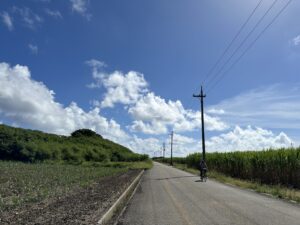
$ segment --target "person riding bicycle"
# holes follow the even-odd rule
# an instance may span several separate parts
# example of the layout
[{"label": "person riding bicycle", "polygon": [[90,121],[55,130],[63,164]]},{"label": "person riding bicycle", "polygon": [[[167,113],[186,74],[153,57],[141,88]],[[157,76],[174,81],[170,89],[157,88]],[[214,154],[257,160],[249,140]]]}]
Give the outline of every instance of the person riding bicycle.
[{"label": "person riding bicycle", "polygon": [[203,180],[203,179],[206,175],[206,173],[208,169],[206,164],[204,160],[202,158],[199,165],[200,172],[200,176],[202,180]]}]

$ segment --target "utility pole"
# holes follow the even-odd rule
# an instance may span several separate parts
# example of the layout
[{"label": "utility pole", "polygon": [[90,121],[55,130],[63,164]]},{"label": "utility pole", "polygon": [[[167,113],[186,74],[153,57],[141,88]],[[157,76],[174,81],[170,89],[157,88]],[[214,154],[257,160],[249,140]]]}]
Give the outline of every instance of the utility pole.
[{"label": "utility pole", "polygon": [[163,142],[163,158],[165,158],[165,142]]},{"label": "utility pole", "polygon": [[202,130],[202,158],[205,162],[205,141],[204,124],[204,105],[203,100],[206,96],[207,95],[203,94],[203,89],[201,85],[201,91],[199,95],[197,95],[193,94],[193,97],[200,98],[201,104],[201,114]]},{"label": "utility pole", "polygon": [[172,131],[170,135],[171,137],[171,158],[170,165],[173,166],[173,136],[174,132]]}]

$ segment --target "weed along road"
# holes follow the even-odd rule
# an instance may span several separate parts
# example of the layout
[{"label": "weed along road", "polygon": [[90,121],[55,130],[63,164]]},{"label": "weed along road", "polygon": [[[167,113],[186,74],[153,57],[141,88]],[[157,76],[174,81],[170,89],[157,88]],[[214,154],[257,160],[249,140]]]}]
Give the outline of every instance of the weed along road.
[{"label": "weed along road", "polygon": [[243,225],[300,225],[300,208],[298,205],[269,197],[249,191],[225,185],[209,180],[205,183],[199,182],[199,178],[183,171],[167,166],[158,163],[154,163],[154,167],[150,170],[146,171],[135,194],[129,203],[125,211],[119,220],[118,225],[213,225],[232,225],[236,224]]}]

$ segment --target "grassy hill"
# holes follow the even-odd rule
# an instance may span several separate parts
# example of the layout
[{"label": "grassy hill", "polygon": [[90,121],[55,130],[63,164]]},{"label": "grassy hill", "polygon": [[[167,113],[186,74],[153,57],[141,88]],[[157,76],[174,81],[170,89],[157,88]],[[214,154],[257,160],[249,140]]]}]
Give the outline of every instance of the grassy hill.
[{"label": "grassy hill", "polygon": [[148,159],[148,155],[142,155],[134,153],[127,148],[104,138],[100,135],[90,130],[86,129],[77,130],[70,135],[72,136],[64,136],[46,133],[39,131],[17,128],[4,125],[0,125],[0,160],[14,160],[26,162],[33,162],[49,160],[59,161],[82,162],[86,161],[99,162],[103,162],[142,161]]}]

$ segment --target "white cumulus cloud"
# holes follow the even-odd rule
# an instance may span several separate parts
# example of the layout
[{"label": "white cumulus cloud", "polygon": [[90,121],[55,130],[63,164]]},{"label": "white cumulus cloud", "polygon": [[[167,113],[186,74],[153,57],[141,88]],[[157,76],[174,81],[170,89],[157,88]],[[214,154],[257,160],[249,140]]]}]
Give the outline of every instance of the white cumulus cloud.
[{"label": "white cumulus cloud", "polygon": [[105,137],[116,141],[121,142],[128,138],[128,135],[123,131],[118,123],[111,119],[109,120],[100,115],[100,108],[95,108],[87,112],[80,108],[77,104],[73,102],[67,107],[55,101],[54,92],[50,90],[42,83],[32,79],[29,69],[25,66],[17,65],[12,67],[6,63],[0,63],[0,82],[1,86],[0,91],[0,113],[1,119],[11,120],[15,124],[48,132],[60,134],[69,134],[73,131],[80,128],[87,128],[92,129],[101,134]]},{"label": "white cumulus cloud", "polygon": [[[244,127],[237,126],[228,132],[206,139],[206,148],[207,152],[219,152],[242,151],[246,151],[250,150],[255,151],[272,148],[275,149],[287,147],[290,147],[292,143],[294,144],[293,140],[284,133],[282,132],[276,134],[269,130],[264,129],[257,127],[254,128],[250,126]],[[192,153],[197,152],[202,152],[202,143],[200,137],[197,139],[187,136],[176,133],[174,133],[173,140],[173,156],[185,156]],[[147,142],[143,142],[145,139],[135,138],[133,146],[138,149],[143,149],[143,153],[146,153],[152,155],[154,151],[161,150],[163,141],[166,145],[166,156],[170,156],[170,138],[168,135],[165,139],[161,140],[154,138],[146,138]]]},{"label": "white cumulus cloud", "polygon": [[138,153],[142,154],[146,154],[153,155],[153,153],[161,148],[161,142],[159,139],[151,137],[147,138],[141,138],[134,135],[128,142],[126,146]]},{"label": "white cumulus cloud", "polygon": [[[134,120],[131,126],[128,126],[130,131],[135,132],[140,132],[146,134],[166,134],[169,129],[173,129],[177,132],[193,131],[201,126],[201,116],[199,111],[195,111],[184,108],[180,100],[173,101],[165,99],[148,90],[148,83],[145,79],[143,74],[133,71],[126,73],[115,71],[111,73],[106,73],[103,69],[106,65],[104,62],[93,59],[86,62],[92,69],[92,76],[95,81],[87,86],[90,88],[98,88],[102,87],[106,89],[102,101],[97,100],[93,100],[91,104],[104,108],[108,107],[113,108],[118,103],[125,105],[128,112]],[[208,130],[224,130],[229,127],[217,117],[208,115],[205,115],[206,126]]]},{"label": "white cumulus cloud", "polygon": [[[123,73],[119,71],[115,71],[111,73],[104,72],[105,63],[97,60],[91,60],[86,63],[92,67],[94,82],[88,86],[91,88],[105,88],[104,97],[102,100],[94,100],[93,105],[103,108],[108,107],[114,107],[117,103],[125,105],[124,109],[128,112],[132,119],[132,123],[127,126],[128,130],[134,133],[145,135],[155,135],[156,138],[147,138],[148,143],[142,146],[143,139],[136,137],[130,140],[136,145],[133,149],[142,148],[144,153],[148,148],[148,153],[152,152],[154,147],[159,148],[158,141],[163,137],[158,135],[165,135],[169,134],[171,130],[175,130],[174,141],[174,155],[181,156],[197,151],[201,151],[201,141],[185,135],[190,132],[201,129],[201,115],[200,111],[185,108],[180,100],[167,100],[149,91],[147,82],[142,74],[132,71],[128,73]],[[256,128],[248,127],[244,129],[236,125],[240,123],[242,127],[252,124],[258,126],[262,123],[254,124],[259,121],[269,125],[269,121],[276,125],[270,118],[283,117],[289,119],[292,115],[293,121],[297,123],[299,99],[300,97],[299,92],[300,88],[291,88],[285,94],[281,95],[277,92],[280,88],[275,85],[268,88],[256,89],[238,96],[234,98],[222,101],[220,104],[209,106],[204,114],[205,128],[208,131],[214,131],[223,132],[222,134],[208,138],[207,145],[209,151],[259,150],[272,147],[274,148],[290,146],[292,141],[284,132],[276,135],[269,130],[265,130],[261,128]]]},{"label": "white cumulus cloud", "polygon": [[[276,134],[269,130],[263,129],[259,127],[254,128],[250,126],[244,127],[237,126],[228,132],[206,139],[206,148],[207,152],[219,152],[242,151],[247,151],[249,150],[256,151],[273,148],[274,149],[289,147],[295,142],[283,132]],[[200,137],[196,140],[197,139],[174,133],[174,144],[173,148],[174,150],[175,156],[185,156],[191,153],[198,152],[202,152],[202,143]],[[166,143],[170,142],[166,139]]]},{"label": "white cumulus cloud", "polygon": [[133,132],[140,132],[146,134],[158,135],[159,134],[165,134],[169,131],[168,130],[165,124],[159,121],[155,121],[155,120],[150,123],[144,123],[143,121],[139,120],[135,120],[131,126],[129,126],[129,129]]},{"label": "white cumulus cloud", "polygon": [[101,104],[102,107],[114,107],[114,104],[118,103],[127,104],[131,104],[136,102],[139,98],[141,92],[146,92],[147,83],[144,78],[143,75],[137,72],[131,71],[126,74],[116,71],[108,76],[103,76],[103,85],[107,90],[107,91]]},{"label": "white cumulus cloud", "polygon": [[[133,125],[131,127],[132,130],[149,134],[160,134],[167,133],[168,131],[167,127],[171,127],[177,132],[193,131],[194,130],[201,127],[201,115],[199,111],[188,110],[184,108],[182,104],[179,100],[175,101],[167,101],[151,92],[150,92],[138,100],[135,105],[130,106],[128,110],[129,113],[134,119]],[[208,115],[205,115],[205,123],[208,130],[223,130],[227,129],[227,125],[216,117],[212,117]]]},{"label": "white cumulus cloud", "polygon": [[[124,145],[137,152],[151,155],[156,151],[160,150],[163,142],[167,144],[167,156],[169,152],[169,139],[167,135],[159,137],[141,137],[125,132],[115,120],[102,117],[100,107],[95,107],[88,111],[83,110],[75,102],[71,102],[69,106],[64,106],[55,100],[55,93],[44,84],[33,79],[28,67],[19,65],[11,66],[7,63],[0,63],[0,121],[8,122],[15,125],[60,134],[69,134],[76,129],[83,128],[91,129],[112,140]],[[147,134],[167,134],[172,127],[175,131],[174,138],[174,156],[183,156],[193,152],[201,151],[201,143],[200,138],[195,139],[182,133],[201,128],[201,117],[200,112],[184,108],[180,101],[167,101],[151,92],[136,91],[137,97],[126,97],[122,104],[128,104],[128,112],[133,118],[132,124],[128,126],[131,131]],[[206,128],[210,130],[227,131],[219,135],[208,138],[206,143],[208,151],[259,150],[269,148],[289,147],[294,141],[283,132],[276,134],[269,130],[250,126],[244,127],[236,126],[231,130],[222,120],[207,113],[205,116]],[[280,105],[286,111],[297,110],[298,106],[291,107],[299,96],[296,88],[292,88],[286,96],[280,96],[285,100],[279,104],[278,98],[273,96],[274,87],[263,91],[265,98],[264,103],[270,101],[274,104],[266,105],[268,109],[278,110]],[[224,109],[224,114],[219,110],[223,110],[222,104],[212,107],[212,114],[216,113],[220,116],[231,115],[236,107],[242,111],[238,112],[245,115],[251,115],[246,112],[249,107],[242,104],[247,98],[251,104],[252,98],[257,100],[257,96],[260,92],[256,91],[231,101],[235,107],[232,106]],[[128,74],[116,73],[104,74],[105,83],[101,84],[108,88],[124,87],[124,81]],[[105,65],[99,61],[89,61],[95,66],[102,67]],[[141,75],[143,84],[141,91],[145,89],[147,83]],[[99,76],[99,71],[95,71],[95,77]],[[112,104],[118,103],[112,99]]]},{"label": "white cumulus cloud", "polygon": [[140,98],[142,94],[146,92],[148,84],[144,78],[143,74],[133,71],[131,71],[125,74],[119,71],[115,71],[111,73],[106,73],[102,71],[102,68],[106,66],[105,63],[94,59],[85,62],[92,68],[92,73],[94,82],[88,85],[89,88],[98,88],[102,86],[106,89],[106,93],[104,95],[103,99],[100,104],[102,108],[110,107],[114,107],[114,105],[118,103],[125,104],[131,104],[136,102]]},{"label": "white cumulus cloud", "polygon": [[207,112],[210,114],[221,115],[225,114],[225,111],[222,109],[218,109],[210,108]]},{"label": "white cumulus cloud", "polygon": [[178,121],[184,119],[184,111],[185,111],[180,101],[173,101],[169,100],[167,103],[165,99],[164,99],[158,96],[157,96],[152,92],[147,94],[137,101],[135,105],[129,108],[129,112],[136,120],[140,120],[147,121],[157,120],[165,122],[171,122]]},{"label": "white cumulus cloud", "polygon": [[[186,110],[185,113],[185,118],[186,118],[183,122],[179,122],[174,126],[176,130],[183,131],[192,131],[196,129],[201,127],[201,113],[200,111]],[[204,113],[204,117],[205,129],[209,131],[222,131],[228,129],[229,127],[226,123],[219,118],[215,116],[212,116],[208,114]]]},{"label": "white cumulus cloud", "polygon": [[209,151],[233,151],[260,150],[264,149],[275,148],[290,147],[293,142],[286,134],[282,132],[277,135],[275,135],[272,131],[260,128],[259,127],[253,128],[250,126],[248,126],[244,129],[238,126],[236,126],[232,131],[210,138],[207,143],[207,147]]}]

